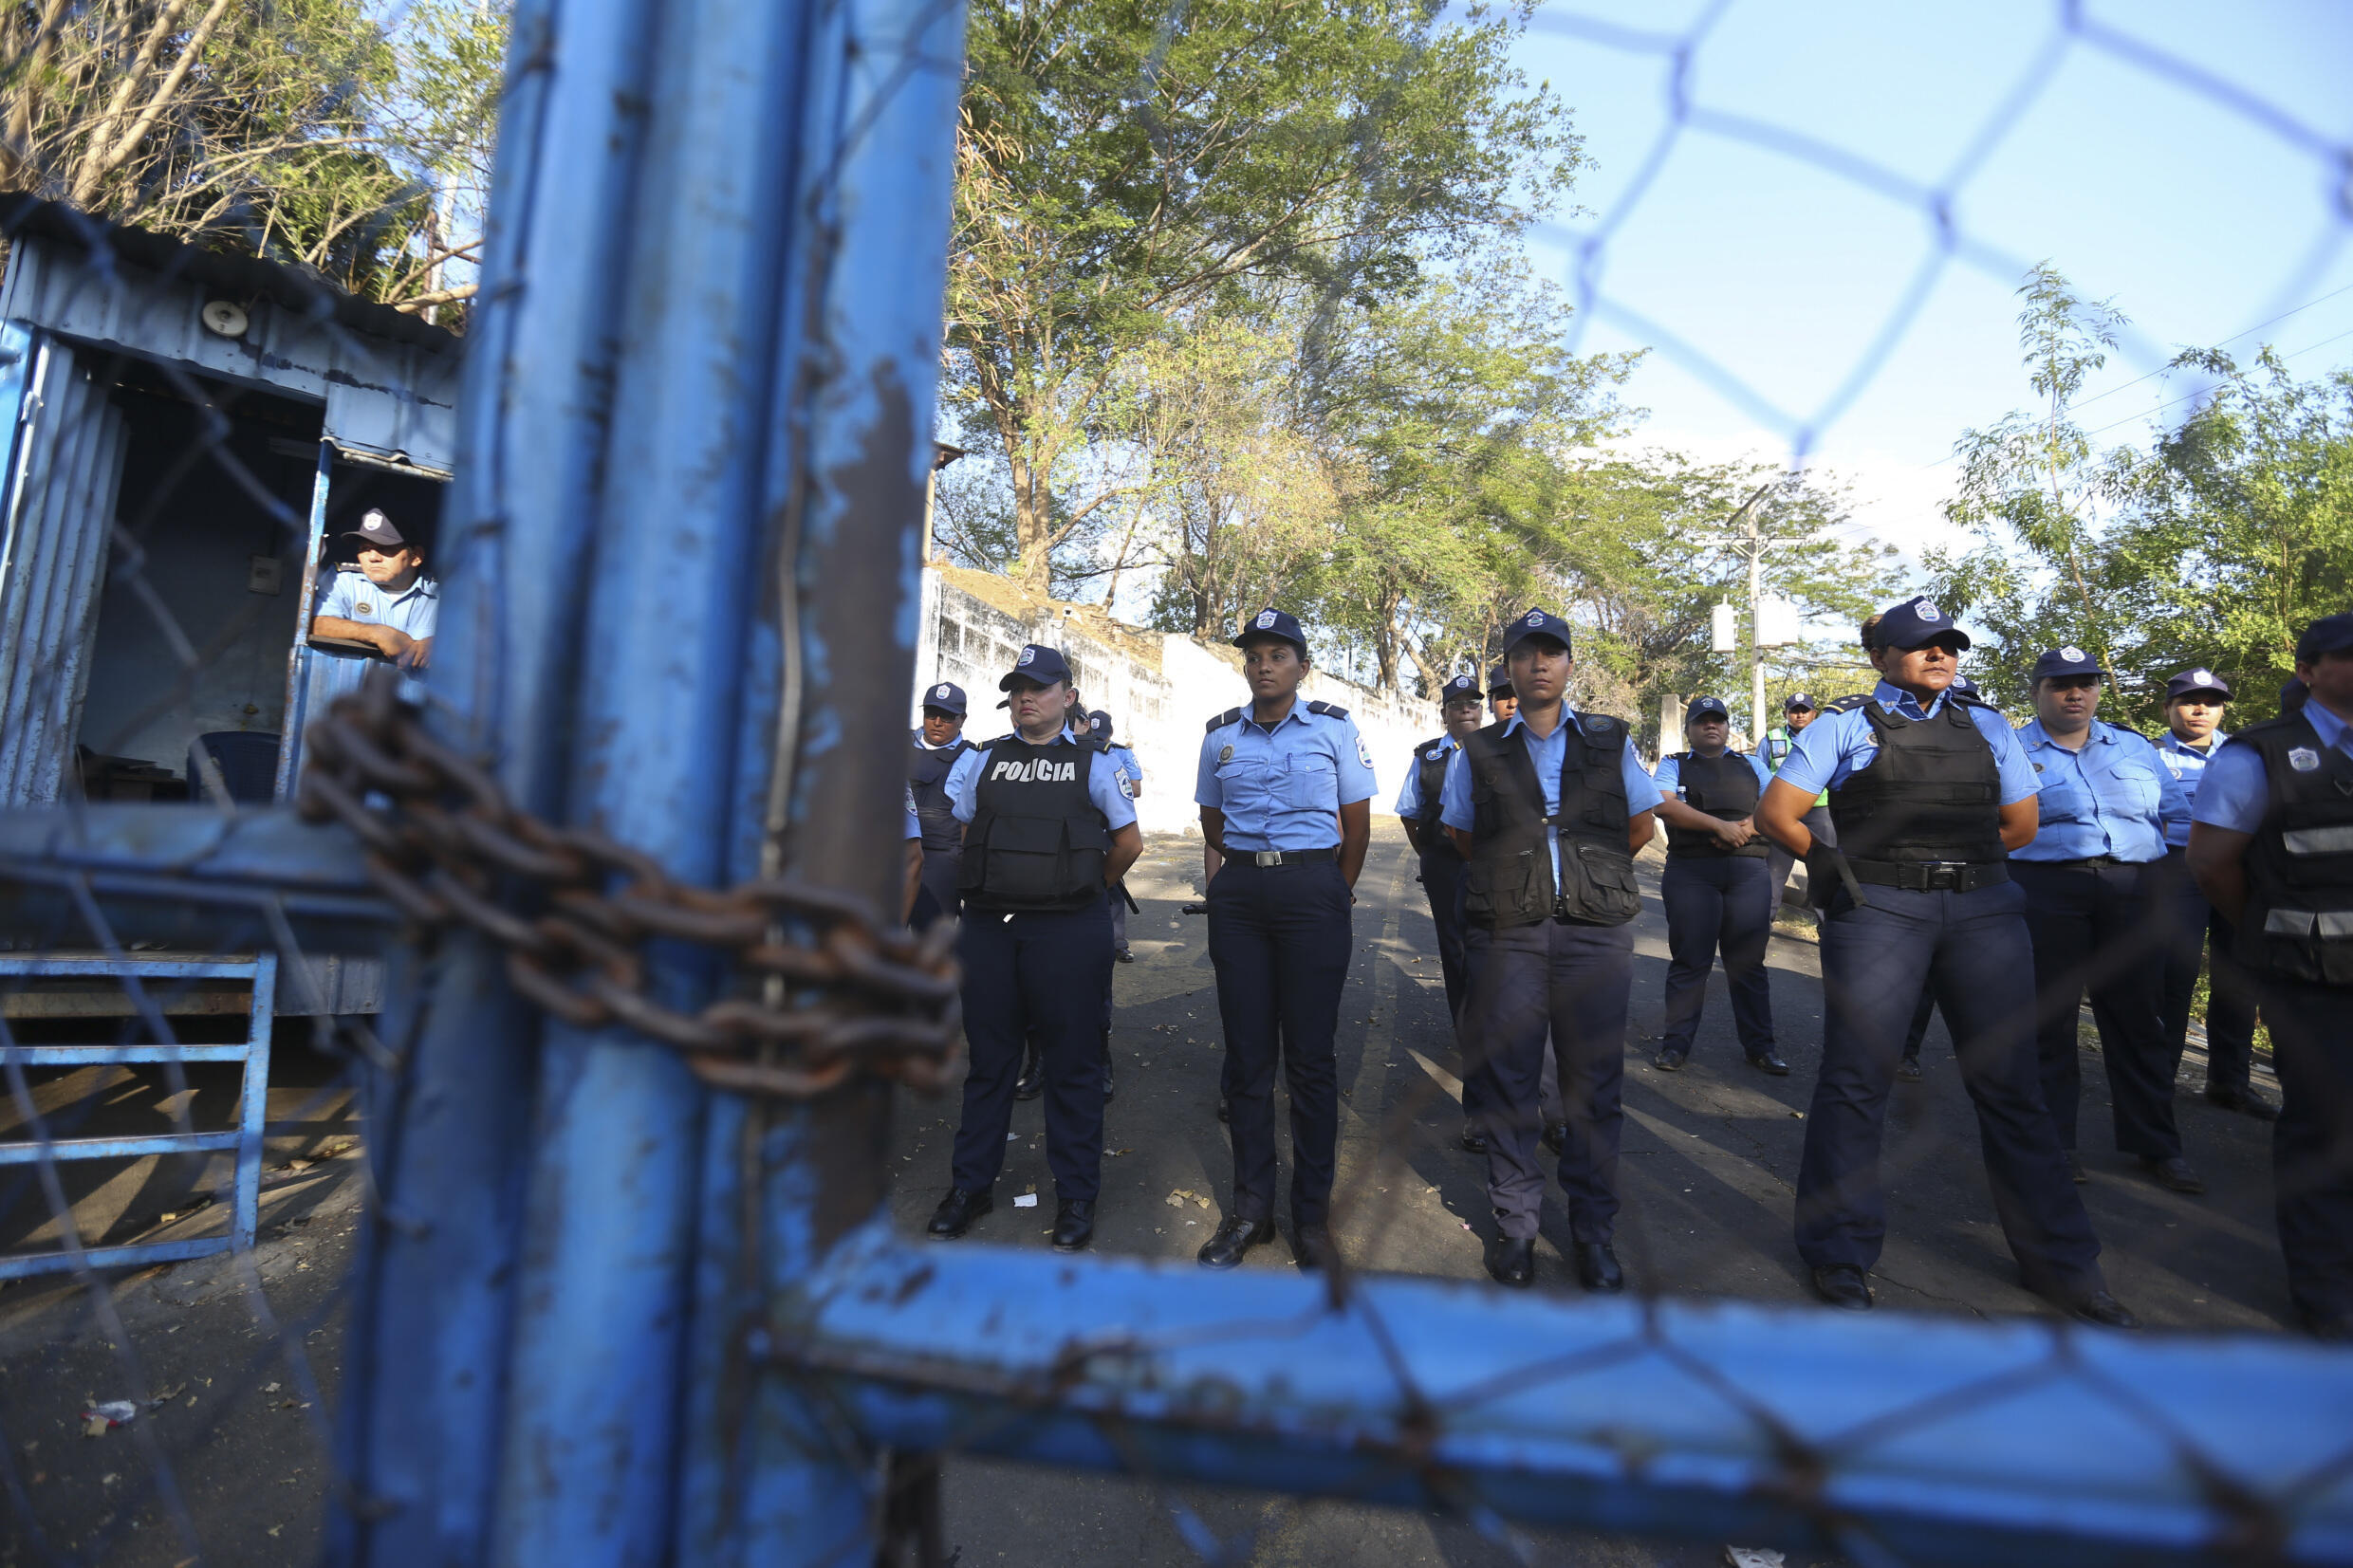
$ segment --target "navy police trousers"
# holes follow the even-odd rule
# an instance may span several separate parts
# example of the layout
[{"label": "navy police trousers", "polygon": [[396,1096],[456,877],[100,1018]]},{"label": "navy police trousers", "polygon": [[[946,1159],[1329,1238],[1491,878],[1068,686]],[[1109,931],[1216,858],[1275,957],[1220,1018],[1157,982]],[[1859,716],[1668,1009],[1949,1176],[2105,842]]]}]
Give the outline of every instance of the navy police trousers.
[{"label": "navy police trousers", "polygon": [[2182,1153],[2173,1103],[2174,1054],[2168,1050],[2159,1016],[2164,929],[2150,897],[2152,883],[2147,866],[2103,862],[2076,869],[2013,858],[2010,873],[2024,892],[2036,992],[2036,1042],[2045,1099],[2064,1149],[2076,1149],[2081,1084],[2078,1021],[2082,997],[2089,991],[2111,1096],[2116,1147],[2121,1153],[2162,1159]]},{"label": "navy police trousers", "polygon": [[989,1189],[1001,1171],[1026,1040],[1034,1033],[1041,1049],[1047,1159],[1058,1200],[1094,1202],[1099,1194],[1103,1113],[1101,1018],[1111,962],[1109,905],[1100,902],[1076,912],[1005,914],[967,910],[956,942],[963,968],[962,1000],[969,1065],[953,1160],[953,1186],[973,1192]]},{"label": "navy police trousers", "polygon": [[2235,930],[2206,899],[2187,869],[2185,849],[2173,846],[2162,862],[2149,868],[2155,886],[2152,896],[2166,934],[2160,1010],[2171,1069],[2177,1071],[2186,1045],[2187,1027],[2202,957],[2209,970],[2210,991],[2205,1025],[2207,1059],[2205,1087],[2249,1093],[2257,1006],[2256,983],[2234,958]]},{"label": "navy police trousers", "polygon": [[1574,1243],[1609,1244],[1619,1205],[1616,1179],[1622,1127],[1621,1084],[1632,973],[1632,928],[1546,919],[1535,925],[1491,930],[1474,924],[1465,934],[1473,980],[1465,1016],[1466,1051],[1475,1052],[1489,1148],[1489,1197],[1502,1236],[1525,1240],[1537,1235],[1542,1195],[1540,1086],[1548,1034],[1559,1061],[1561,1110],[1568,1133],[1559,1166]]},{"label": "navy police trousers", "polygon": [[1280,1057],[1289,1094],[1293,1166],[1289,1205],[1294,1225],[1325,1225],[1335,1171],[1338,1102],[1335,1042],[1339,1005],[1352,950],[1351,895],[1336,861],[1262,867],[1241,851],[1228,856],[1207,893],[1210,947],[1228,1056],[1223,1081],[1229,1100],[1235,1187],[1229,1216],[1261,1223],[1272,1217],[1278,1163],[1273,1120],[1273,1076]]},{"label": "navy police trousers", "polygon": [[1668,925],[1671,960],[1665,980],[1662,1050],[1689,1055],[1704,1008],[1707,981],[1720,948],[1730,990],[1737,1039],[1751,1060],[1771,1053],[1775,1044],[1765,960],[1775,907],[1767,860],[1761,858],[1670,855],[1661,876],[1661,895]]},{"label": "navy police trousers", "polygon": [[1954,1036],[1961,1077],[1976,1109],[1982,1153],[1997,1217],[2028,1287],[2074,1294],[2104,1287],[2097,1261],[2100,1249],[2043,1099],[2029,1000],[2020,982],[2033,964],[2018,886],[2006,883],[1965,894],[1865,887],[1866,904],[1828,915],[1823,922],[1821,957],[1825,1005],[1824,1058],[1808,1113],[1797,1189],[1795,1234],[1800,1256],[1811,1266],[1874,1267],[1883,1245],[1887,1212],[1879,1164],[1883,1119],[1901,1047],[1924,975]]},{"label": "navy police trousers", "polygon": [[2275,1214],[2292,1300],[2310,1328],[2336,1327],[2340,1332],[2353,1320],[2353,987],[2332,987],[2265,976],[2259,980],[2262,1013],[2271,1040],[2282,1094],[2281,1115],[2273,1129]]}]

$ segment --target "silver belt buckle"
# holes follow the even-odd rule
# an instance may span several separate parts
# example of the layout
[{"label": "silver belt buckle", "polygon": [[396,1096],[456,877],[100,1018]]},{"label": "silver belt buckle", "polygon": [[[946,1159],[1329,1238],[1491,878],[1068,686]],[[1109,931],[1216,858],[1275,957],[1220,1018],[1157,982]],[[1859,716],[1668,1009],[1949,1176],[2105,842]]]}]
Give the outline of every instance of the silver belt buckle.
[{"label": "silver belt buckle", "polygon": [[1279,867],[1283,862],[1283,852],[1278,850],[1252,852],[1254,863],[1259,867]]},{"label": "silver belt buckle", "polygon": [[1923,891],[1957,891],[1961,875],[1966,866],[1966,862],[1925,862],[1923,868],[1927,875]]}]

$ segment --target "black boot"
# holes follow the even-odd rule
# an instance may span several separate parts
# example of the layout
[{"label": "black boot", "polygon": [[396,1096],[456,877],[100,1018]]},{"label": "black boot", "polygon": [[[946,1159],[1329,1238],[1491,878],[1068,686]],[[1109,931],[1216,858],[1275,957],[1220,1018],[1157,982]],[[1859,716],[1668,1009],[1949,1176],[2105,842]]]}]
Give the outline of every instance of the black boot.
[{"label": "black boot", "polygon": [[976,1219],[990,1212],[993,1207],[992,1192],[986,1188],[977,1191],[953,1188],[936,1208],[927,1226],[927,1234],[936,1239],[954,1239],[963,1236]]}]

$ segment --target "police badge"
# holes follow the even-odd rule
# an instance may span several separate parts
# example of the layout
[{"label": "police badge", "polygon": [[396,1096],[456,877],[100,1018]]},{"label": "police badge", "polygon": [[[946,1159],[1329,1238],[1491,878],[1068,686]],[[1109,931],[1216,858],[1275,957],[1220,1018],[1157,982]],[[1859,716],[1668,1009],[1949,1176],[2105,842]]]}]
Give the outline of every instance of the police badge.
[{"label": "police badge", "polygon": [[2287,755],[2290,768],[2300,772],[2309,772],[2317,769],[2320,765],[2320,756],[2313,748],[2299,747],[2289,749]]},{"label": "police badge", "polygon": [[1234,747],[1229,744],[1223,747],[1220,751],[1218,761],[1221,766],[1232,761],[1234,755]]}]

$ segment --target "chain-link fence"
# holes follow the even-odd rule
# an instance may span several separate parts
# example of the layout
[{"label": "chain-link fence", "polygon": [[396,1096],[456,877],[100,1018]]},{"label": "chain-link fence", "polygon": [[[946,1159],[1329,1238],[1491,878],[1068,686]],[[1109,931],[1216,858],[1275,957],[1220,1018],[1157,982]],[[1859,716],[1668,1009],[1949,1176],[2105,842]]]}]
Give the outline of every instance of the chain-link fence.
[{"label": "chain-link fence", "polygon": [[[1198,842],[1155,839],[1133,876],[1135,968],[1119,970],[1101,1257],[1049,1254],[1036,1184],[953,1246],[912,1236],[937,1190],[959,1082],[948,929],[897,932],[904,738],[955,143],[961,10],[931,0],[799,7],[532,2],[515,9],[491,219],[478,241],[423,234],[435,305],[475,304],[459,334],[313,275],[94,221],[68,200],[9,199],[0,398],[12,417],[0,600],[0,1562],[1173,1560],[1679,1561],[1774,1550],[1854,1562],[2353,1560],[2353,1362],[2266,1330],[2280,1317],[2261,1130],[2213,1116],[2208,1208],[2103,1175],[2087,1190],[2120,1291],[2172,1332],[2135,1337],[2043,1318],[2004,1257],[1944,1030],[1891,1113],[1881,1179],[1897,1199],[1880,1319],[1807,1308],[1786,1235],[1823,1014],[1809,918],[1784,913],[1770,960],[1790,1078],[1738,1078],[1720,992],[1688,1075],[1647,1073],[1667,947],[1654,896],[1637,921],[1619,1234],[1627,1295],[1570,1293],[1568,1226],[1546,1211],[1535,1294],[1485,1283],[1486,1184],[1455,1109],[1479,1042],[1455,1040],[1414,858],[1383,826],[1360,881],[1340,1031],[1334,1254],[1302,1272],[1274,1245],[1229,1276],[1192,1264],[1230,1192],[1214,981],[1192,919]],[[2353,149],[2071,5],[2018,82],[1988,85],[1985,128],[1933,186],[1783,127],[1710,110],[1689,85],[1721,6],[1674,36],[1541,9],[1532,25],[1657,60],[1670,124],[1610,210],[1574,238],[1579,321],[1618,320],[1787,434],[1799,463],[1870,382],[1946,268],[2022,269],[1952,216],[1970,177],[2073,51],[2097,51],[2250,120],[2341,179]],[[1608,246],[1688,135],[1728,136],[1918,209],[1934,241],[1894,310],[1826,402],[1799,410],[1609,294]],[[1338,246],[1324,300],[1380,285],[1390,259]],[[1002,1188],[1047,1180],[1037,1134],[1018,1113]],[[459,213],[400,186],[372,197],[382,226]],[[1394,174],[1371,111],[1351,130],[1355,179]],[[222,9],[147,19],[176,51]],[[1157,51],[1134,93],[1148,132]],[[2329,245],[2353,225],[2340,183]]]}]

